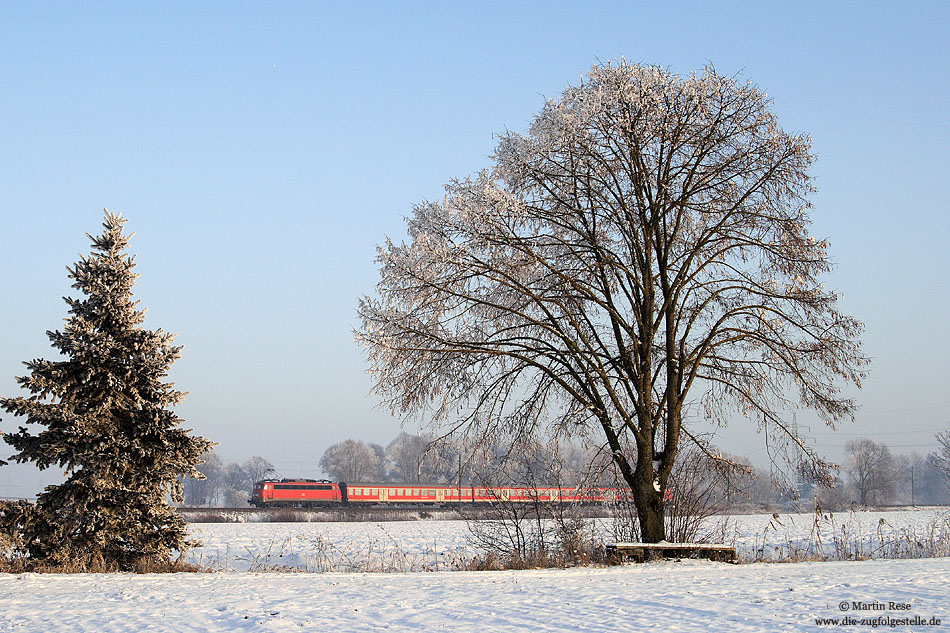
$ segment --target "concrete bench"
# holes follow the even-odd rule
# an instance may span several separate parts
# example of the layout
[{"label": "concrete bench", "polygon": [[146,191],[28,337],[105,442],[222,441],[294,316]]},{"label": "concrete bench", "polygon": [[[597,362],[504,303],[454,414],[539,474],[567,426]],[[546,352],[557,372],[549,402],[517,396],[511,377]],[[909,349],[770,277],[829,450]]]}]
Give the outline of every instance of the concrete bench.
[{"label": "concrete bench", "polygon": [[735,547],[718,544],[690,543],[672,543],[668,542],[652,543],[621,542],[606,545],[606,551],[608,560],[619,562],[625,559],[632,559],[637,562],[667,558],[704,558],[716,561],[733,562],[737,559]]}]

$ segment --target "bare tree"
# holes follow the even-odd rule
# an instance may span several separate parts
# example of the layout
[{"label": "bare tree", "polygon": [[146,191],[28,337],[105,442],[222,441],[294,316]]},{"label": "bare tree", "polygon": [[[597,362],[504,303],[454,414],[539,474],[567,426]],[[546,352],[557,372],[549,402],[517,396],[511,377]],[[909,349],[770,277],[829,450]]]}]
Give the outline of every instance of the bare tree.
[{"label": "bare tree", "polygon": [[268,460],[259,456],[252,456],[242,464],[242,468],[247,475],[248,481],[250,485],[265,478],[274,471],[274,465]]},{"label": "bare tree", "polygon": [[183,479],[184,503],[191,507],[211,506],[216,504],[223,488],[223,475],[225,467],[220,457],[215,452],[209,452],[203,456],[203,462],[197,466],[197,471],[201,474],[201,478],[187,477]]},{"label": "bare tree", "polygon": [[408,483],[456,481],[457,476],[457,449],[447,438],[436,438],[425,435],[415,435],[402,432],[386,447],[386,454],[391,468],[389,480]]},{"label": "bare tree", "polygon": [[198,507],[223,505],[231,507],[240,507],[248,505],[248,498],[251,493],[254,483],[263,479],[274,470],[272,463],[260,456],[253,456],[242,463],[225,463],[215,452],[210,452],[204,456],[204,462],[198,466],[198,471],[203,475],[203,479],[183,478],[184,500],[187,505]]},{"label": "bare tree", "polygon": [[421,481],[421,465],[426,452],[428,442],[422,437],[418,435],[411,435],[401,431],[398,436],[387,446],[386,453],[392,468],[390,476],[394,481],[409,483],[415,483]]},{"label": "bare tree", "polygon": [[222,487],[221,494],[224,506],[229,507],[239,507],[249,505],[248,499],[250,490],[254,483],[250,481],[249,473],[244,468],[242,464],[234,463],[228,463],[221,472],[222,482]]},{"label": "bare tree", "polygon": [[386,450],[382,445],[375,443],[369,443],[368,446],[374,453],[376,457],[376,471],[373,477],[375,481],[382,482],[390,481],[389,474],[389,459]]},{"label": "bare tree", "polygon": [[837,310],[837,296],[820,281],[831,268],[826,241],[809,236],[810,139],[782,131],[764,92],[709,69],[684,79],[660,68],[619,63],[593,67],[586,80],[545,104],[526,135],[502,133],[491,171],[449,185],[442,202],[417,204],[408,222],[409,244],[386,243],[379,251],[381,279],[375,296],[360,300],[361,325],[355,337],[365,347],[378,392],[395,412],[417,414],[489,437],[584,432],[601,434],[634,500],[645,541],[664,539],[664,494],[682,442],[690,442],[713,459],[719,458],[693,428],[701,423],[724,424],[737,412],[752,420],[769,440],[821,481],[831,470],[780,415],[794,405],[812,409],[830,426],[853,417],[855,403],[840,394],[840,382],[860,384],[869,362],[860,350],[861,323]]},{"label": "bare tree", "polygon": [[349,482],[364,481],[374,478],[377,474],[377,457],[374,450],[361,441],[347,439],[328,448],[320,459],[319,465],[332,480]]},{"label": "bare tree", "polygon": [[890,503],[895,495],[898,473],[894,459],[887,445],[875,442],[866,437],[846,442],[845,450],[849,458],[846,469],[854,489],[858,496],[858,501],[861,505]]},{"label": "bare tree", "polygon": [[935,435],[940,448],[940,453],[935,452],[930,454],[928,461],[936,466],[943,472],[947,488],[947,492],[950,492],[950,430],[946,430]]}]

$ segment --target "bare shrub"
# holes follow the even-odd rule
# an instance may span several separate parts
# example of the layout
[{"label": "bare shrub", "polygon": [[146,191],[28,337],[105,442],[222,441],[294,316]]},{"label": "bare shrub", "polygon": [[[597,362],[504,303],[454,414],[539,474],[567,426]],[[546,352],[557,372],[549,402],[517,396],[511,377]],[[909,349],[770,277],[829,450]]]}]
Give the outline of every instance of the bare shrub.
[{"label": "bare shrub", "polygon": [[610,535],[615,542],[641,542],[641,536],[637,511],[632,499],[629,495],[621,494],[606,503],[608,510],[613,518]]},{"label": "bare shrub", "polygon": [[[671,542],[708,543],[713,542],[721,543],[725,541],[729,525],[727,513],[735,501],[736,496],[748,495],[745,491],[755,484],[753,470],[734,459],[718,459],[705,452],[695,448],[687,448],[671,474],[667,488],[668,494],[665,500],[666,530],[666,539]],[[638,542],[642,539],[637,510],[630,496],[622,494],[608,504],[613,517],[611,536],[617,542]]]},{"label": "bare shrub", "polygon": [[669,541],[698,543],[721,542],[728,527],[727,513],[732,496],[745,494],[744,490],[754,483],[752,470],[732,459],[721,459],[694,448],[688,448],[683,451],[681,460],[673,470],[668,487],[672,496],[666,500],[667,536]]},{"label": "bare shrub", "polygon": [[[469,529],[474,543],[483,552],[467,563],[466,569],[520,569],[534,567],[562,567],[587,564],[602,558],[603,544],[581,503],[575,501],[555,500],[537,491],[547,487],[563,488],[563,462],[559,459],[557,443],[546,445],[533,442],[518,442],[508,447],[503,458],[492,460],[492,467],[479,471],[480,485],[491,488],[512,486],[519,490],[518,496],[529,500],[513,500],[503,494],[490,499],[487,506],[469,518]],[[590,487],[583,479],[578,483],[577,473],[571,473],[572,489],[585,496]]]}]

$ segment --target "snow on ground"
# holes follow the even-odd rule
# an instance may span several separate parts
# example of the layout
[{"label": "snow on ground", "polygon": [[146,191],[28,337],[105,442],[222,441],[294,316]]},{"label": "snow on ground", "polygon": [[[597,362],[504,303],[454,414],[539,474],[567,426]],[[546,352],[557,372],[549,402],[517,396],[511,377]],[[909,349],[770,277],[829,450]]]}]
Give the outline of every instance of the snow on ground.
[{"label": "snow on ground", "polygon": [[[399,574],[284,574],[224,573],[156,575],[0,575],[0,631],[95,633],[217,631],[332,631],[336,633],[375,631],[543,632],[566,631],[633,631],[659,629],[669,633],[684,631],[836,631],[841,625],[819,624],[817,618],[873,618],[859,629],[886,628],[940,630],[950,622],[947,600],[950,572],[950,559],[849,562],[732,565],[702,561],[668,562],[617,567],[515,572],[447,572]],[[852,611],[855,602],[880,604],[884,610]],[[940,626],[921,627],[933,618],[940,618]]]},{"label": "snow on ground", "polygon": [[786,558],[790,554],[823,554],[833,558],[843,552],[852,557],[879,557],[883,547],[890,552],[909,550],[911,543],[925,546],[941,539],[945,542],[950,538],[950,509],[941,507],[898,511],[849,511],[821,514],[816,517],[815,513],[764,515],[739,515],[731,517],[725,532],[725,542],[734,543],[739,553],[747,560]]},{"label": "snow on ground", "polygon": [[268,571],[282,566],[304,571],[430,571],[451,570],[453,561],[476,552],[469,543],[469,532],[465,521],[403,521],[380,523],[301,523],[191,524],[189,534],[203,543],[202,547],[192,550],[188,556],[188,561],[222,571]]},{"label": "snow on ground", "polygon": [[[233,571],[267,571],[282,566],[307,571],[439,571],[453,569],[453,563],[478,553],[470,542],[470,534],[465,521],[405,521],[381,523],[225,523],[191,524],[189,534],[203,542],[203,546],[189,553],[189,560],[218,570]],[[837,547],[845,544],[864,556],[873,556],[882,543],[892,543],[909,538],[923,542],[947,529],[948,508],[892,512],[847,512],[823,515],[816,526],[814,514],[742,515],[726,518],[722,541],[736,546],[743,560],[785,558],[789,553],[834,555]],[[608,520],[601,520],[599,527],[605,541],[610,542]]]},{"label": "snow on ground", "polygon": [[[205,542],[189,558],[222,571],[196,574],[0,575],[0,631],[42,632],[237,631],[445,631],[476,632],[631,631],[659,628],[669,633],[684,631],[823,631],[842,627],[940,630],[950,626],[950,558],[840,562],[764,563],[733,565],[703,561],[673,561],[606,568],[504,572],[421,571],[417,573],[358,573],[362,570],[451,570],[453,558],[474,553],[464,521],[420,521],[395,523],[296,523],[192,524],[190,533]],[[947,510],[933,511],[843,514],[825,518],[823,543],[834,543],[830,535],[847,534],[871,545],[882,536],[921,538],[939,528]],[[804,548],[814,543],[814,515],[735,516],[726,532],[747,558],[777,548]],[[298,573],[260,573],[280,569],[294,568]],[[330,569],[334,573],[300,573]],[[872,608],[856,610],[856,602]],[[837,625],[818,620],[838,619]]]}]

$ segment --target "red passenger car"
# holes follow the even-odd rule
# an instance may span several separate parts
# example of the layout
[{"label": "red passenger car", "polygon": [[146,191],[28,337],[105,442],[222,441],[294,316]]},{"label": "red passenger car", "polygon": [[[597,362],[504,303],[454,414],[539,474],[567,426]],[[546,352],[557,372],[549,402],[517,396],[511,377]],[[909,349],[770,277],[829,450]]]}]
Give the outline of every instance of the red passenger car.
[{"label": "red passenger car", "polygon": [[614,502],[626,494],[614,488],[507,487],[459,486],[444,484],[336,483],[326,480],[300,479],[266,479],[255,484],[250,503],[258,507],[331,507],[348,505],[353,506],[421,506],[486,505],[498,502],[528,503],[547,502],[580,503],[584,504]]},{"label": "red passenger car", "polygon": [[366,505],[422,505],[431,506],[448,504],[469,503],[473,501],[473,488],[469,486],[460,487],[441,484],[391,484],[369,483],[340,484],[345,488],[344,496],[346,503],[357,506]]}]

